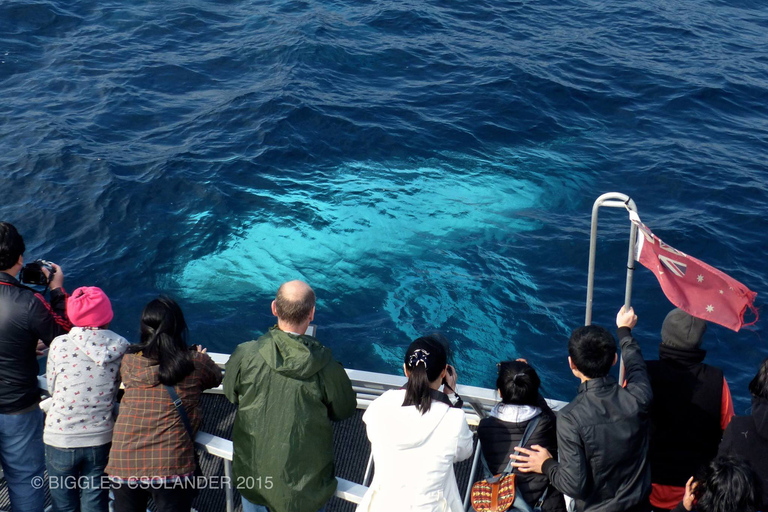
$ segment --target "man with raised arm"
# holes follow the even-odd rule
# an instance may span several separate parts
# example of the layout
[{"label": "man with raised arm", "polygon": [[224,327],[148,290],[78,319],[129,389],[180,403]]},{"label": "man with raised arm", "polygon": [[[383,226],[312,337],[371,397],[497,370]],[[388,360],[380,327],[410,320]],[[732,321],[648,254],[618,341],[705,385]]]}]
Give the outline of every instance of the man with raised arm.
[{"label": "man with raised arm", "polygon": [[592,325],[578,328],[573,332],[569,341],[569,367],[581,383],[577,397],[559,412],[557,420],[557,434],[559,461],[553,459],[548,451],[539,446],[520,450],[522,455],[511,455],[518,461],[514,465],[522,471],[543,473],[560,492],[575,499],[577,511],[602,512],[650,512],[651,477],[648,457],[650,412],[652,392],[647,370],[640,349],[630,332],[638,320],[633,311],[622,308],[617,316],[618,335],[625,366],[626,382],[621,385],[609,373],[611,366],[617,362],[616,343],[612,335],[604,328]]},{"label": "man with raised arm", "polygon": [[65,307],[67,296],[63,289],[63,273],[58,265],[53,265],[55,272],[50,283],[50,304],[38,293],[20,283],[16,277],[23,266],[24,241],[14,226],[0,221],[0,456],[13,512],[43,512],[44,506],[43,471],[45,466],[43,436],[44,416],[39,407],[40,393],[37,377],[39,373],[36,349],[40,341],[47,346],[58,336],[67,333],[71,326],[66,318]]},{"label": "man with raised arm", "polygon": [[226,365],[223,389],[229,400],[238,406],[233,431],[234,457],[233,463],[234,485],[242,496],[243,512],[320,512],[336,490],[333,457],[333,422],[353,416],[356,408],[356,396],[341,364],[335,361],[330,350],[313,337],[305,334],[315,312],[315,293],[305,282],[291,280],[280,287],[272,304],[272,312],[277,318],[277,324],[257,340],[238,345]]}]

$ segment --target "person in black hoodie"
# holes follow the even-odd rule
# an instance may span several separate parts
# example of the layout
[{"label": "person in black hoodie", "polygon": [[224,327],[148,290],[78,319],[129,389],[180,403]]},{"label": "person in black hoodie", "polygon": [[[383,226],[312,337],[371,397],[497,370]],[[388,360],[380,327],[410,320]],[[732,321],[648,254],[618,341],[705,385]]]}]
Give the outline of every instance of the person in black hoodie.
[{"label": "person in black hoodie", "polygon": [[748,461],[756,473],[761,489],[758,502],[758,510],[768,510],[768,359],[766,359],[749,385],[749,389],[752,396],[752,414],[748,416],[735,416],[726,429],[717,454],[737,456]]},{"label": "person in black hoodie", "polygon": [[658,360],[646,362],[655,399],[651,410],[651,430],[650,453],[652,486],[651,503],[657,512],[673,509],[683,498],[686,482],[690,476],[696,474],[714,458],[723,433],[734,413],[730,391],[721,369],[704,363],[706,352],[700,348],[707,325],[706,321],[692,316],[677,307],[667,315],[662,326]]},{"label": "person in black hoodie", "polygon": [[[555,415],[539,392],[540,380],[535,370],[523,358],[515,361],[505,361],[498,364],[498,374],[496,385],[502,400],[493,409],[488,417],[481,420],[478,427],[478,435],[481,445],[483,456],[491,473],[495,475],[501,473],[508,464],[510,455],[521,440],[528,425],[536,416],[541,417],[525,446],[529,448],[534,445],[542,446],[556,457],[557,449]],[[525,502],[533,507],[541,498],[545,490],[550,487],[541,508],[546,512],[566,512],[565,504],[562,493],[550,486],[546,476],[528,473],[516,475],[516,492],[520,492]]]}]

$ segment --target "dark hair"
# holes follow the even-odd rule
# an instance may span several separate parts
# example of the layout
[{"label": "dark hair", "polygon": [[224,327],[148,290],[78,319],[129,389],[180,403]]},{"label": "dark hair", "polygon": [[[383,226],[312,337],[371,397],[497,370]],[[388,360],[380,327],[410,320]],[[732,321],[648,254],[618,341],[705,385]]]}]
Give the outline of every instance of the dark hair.
[{"label": "dark hair", "polygon": [[408,380],[405,388],[406,392],[403,406],[415,405],[422,415],[430,410],[431,404],[430,383],[439,378],[447,363],[447,352],[441,337],[436,335],[432,335],[418,338],[410,344],[404,358],[404,362],[409,374]]},{"label": "dark hair", "polygon": [[5,222],[0,222],[0,270],[7,270],[13,267],[18,261],[25,251],[25,245],[23,239],[16,229],[12,224]]},{"label": "dark hair", "polygon": [[604,377],[608,374],[617,354],[616,343],[611,333],[603,327],[592,325],[580,327],[573,331],[569,341],[568,349],[572,362],[580,372],[590,379]]},{"label": "dark hair", "polygon": [[533,406],[537,404],[540,384],[540,380],[534,368],[522,361],[505,361],[498,364],[498,376],[496,382],[497,388],[500,392],[503,404],[529,405]]},{"label": "dark hair", "polygon": [[757,501],[760,494],[759,482],[754,472],[747,462],[733,457],[717,457],[706,467],[695,491],[697,499],[696,510],[702,512],[755,512],[757,508]]},{"label": "dark hair", "polygon": [[275,307],[278,318],[283,321],[289,324],[294,325],[300,324],[307,320],[315,306],[316,298],[315,294],[311,287],[307,286],[307,292],[298,300],[291,300],[284,295],[284,283],[278,290],[275,300]]},{"label": "dark hair", "polygon": [[147,304],[142,312],[141,325],[141,339],[140,343],[131,347],[129,352],[134,353],[142,352],[145,357],[158,361],[159,367],[159,379],[162,384],[169,385],[174,385],[181,381],[194,370],[193,353],[187,345],[187,325],[180,307],[172,298],[165,296],[160,296]]},{"label": "dark hair", "polygon": [[761,365],[757,373],[749,384],[749,390],[754,397],[768,399],[768,359],[765,359]]}]

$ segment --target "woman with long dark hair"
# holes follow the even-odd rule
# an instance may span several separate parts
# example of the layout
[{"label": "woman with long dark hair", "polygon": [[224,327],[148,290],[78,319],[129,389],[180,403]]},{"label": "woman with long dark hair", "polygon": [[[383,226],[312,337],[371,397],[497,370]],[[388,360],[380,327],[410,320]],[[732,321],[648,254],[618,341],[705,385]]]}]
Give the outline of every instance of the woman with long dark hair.
[{"label": "woman with long dark hair", "polygon": [[[461,408],[461,399],[455,394],[456,372],[448,363],[446,349],[437,335],[418,338],[409,346],[404,359],[404,371],[408,381],[403,389],[388,391],[371,403],[363,416],[375,463],[375,474],[372,484],[357,508],[357,512],[381,512],[402,511],[436,512],[441,511],[464,512],[453,470],[453,463],[469,458],[473,448],[472,436]],[[440,391],[441,385],[449,394]]]},{"label": "woman with long dark hair", "polygon": [[[107,473],[115,485],[115,512],[144,512],[151,495],[158,512],[189,512],[195,491],[191,484],[197,465],[192,437],[202,421],[199,403],[203,390],[219,386],[223,373],[202,348],[187,345],[187,326],[181,309],[177,303],[168,297],[161,296],[147,304],[142,313],[140,343],[130,347],[123,359],[120,371],[125,390],[114,432]],[[185,424],[184,415],[193,432],[189,432]],[[175,404],[176,397],[180,398],[180,408]]]}]

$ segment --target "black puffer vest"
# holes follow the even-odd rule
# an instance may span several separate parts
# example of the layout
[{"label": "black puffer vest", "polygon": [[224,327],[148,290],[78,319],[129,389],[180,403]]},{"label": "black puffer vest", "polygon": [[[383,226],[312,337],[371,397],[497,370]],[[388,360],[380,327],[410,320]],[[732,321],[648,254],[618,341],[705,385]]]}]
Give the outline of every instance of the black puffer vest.
[{"label": "black puffer vest", "polygon": [[[482,453],[492,474],[498,474],[502,472],[509,462],[509,456],[522,438],[527,426],[532,419],[519,423],[507,422],[495,417],[488,417],[481,420],[477,430],[482,449]],[[531,435],[525,447],[529,448],[534,445],[539,445],[549,450],[553,456],[557,458],[557,445],[555,415],[541,397],[538,405],[542,410],[540,421]],[[516,473],[516,490],[521,493],[525,501],[532,506],[539,500],[549,483],[546,475],[527,473]],[[541,509],[546,512],[566,512],[565,503],[561,493],[551,486]]]},{"label": "black puffer vest", "polygon": [[689,478],[716,456],[722,434],[721,425],[721,404],[723,388],[723,372],[718,368],[702,363],[707,352],[700,349],[679,349],[661,345],[659,350],[660,360],[646,362],[653,390],[652,421],[650,448],[651,474],[652,482],[657,484],[684,487]]}]

